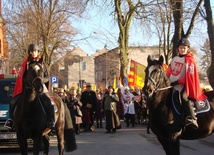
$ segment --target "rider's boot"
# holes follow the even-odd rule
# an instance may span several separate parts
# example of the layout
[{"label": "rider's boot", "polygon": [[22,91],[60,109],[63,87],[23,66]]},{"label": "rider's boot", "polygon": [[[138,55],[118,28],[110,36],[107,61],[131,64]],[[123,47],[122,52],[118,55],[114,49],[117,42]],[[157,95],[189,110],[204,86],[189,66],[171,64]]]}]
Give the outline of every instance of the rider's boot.
[{"label": "rider's boot", "polygon": [[190,100],[187,102],[183,103],[184,108],[186,116],[185,122],[185,126],[187,127],[189,126],[193,128],[193,129],[197,129],[198,127],[197,118],[195,114],[194,107],[191,105],[193,104],[191,100]]},{"label": "rider's boot", "polygon": [[47,118],[47,124],[46,128],[43,133],[43,135],[45,135],[51,131],[51,130],[55,125],[55,120],[54,122],[55,118],[54,105],[52,103],[49,97],[44,93],[41,98],[42,100],[43,106],[45,109],[46,114]]},{"label": "rider's boot", "polygon": [[9,130],[13,129],[14,125],[13,116],[14,111],[20,97],[20,95],[15,96],[12,100],[11,100],[9,112],[9,119],[5,122],[4,127],[8,128]]}]

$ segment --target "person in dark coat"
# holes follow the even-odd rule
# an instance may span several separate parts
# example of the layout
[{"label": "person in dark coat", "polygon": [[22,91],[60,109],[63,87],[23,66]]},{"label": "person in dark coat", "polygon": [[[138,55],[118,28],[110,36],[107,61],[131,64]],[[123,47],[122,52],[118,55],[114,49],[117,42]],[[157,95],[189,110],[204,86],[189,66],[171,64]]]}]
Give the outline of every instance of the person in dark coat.
[{"label": "person in dark coat", "polygon": [[85,130],[83,131],[87,132],[94,129],[93,127],[94,123],[94,112],[96,108],[97,100],[96,93],[91,89],[91,85],[88,83],[86,86],[86,91],[82,92],[81,98],[80,101],[82,104],[82,110],[81,108],[83,115],[82,120],[84,124],[85,128]]},{"label": "person in dark coat", "polygon": [[104,116],[104,112],[102,110],[102,94],[99,89],[98,91],[97,89],[96,93],[97,97],[97,103],[95,113],[96,124],[97,126],[95,127],[99,128],[103,128],[102,124],[102,120]]},{"label": "person in dark coat", "polygon": [[117,113],[120,119],[124,119],[124,109],[125,111],[124,106],[123,99],[123,95],[120,88],[119,88],[117,92],[118,98],[119,96],[119,101],[117,105]]}]

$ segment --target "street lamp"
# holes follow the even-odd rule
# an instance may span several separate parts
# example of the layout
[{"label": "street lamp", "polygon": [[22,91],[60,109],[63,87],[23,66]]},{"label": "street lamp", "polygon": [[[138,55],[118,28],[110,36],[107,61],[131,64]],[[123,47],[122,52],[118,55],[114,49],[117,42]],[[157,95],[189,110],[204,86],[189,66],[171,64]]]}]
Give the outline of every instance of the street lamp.
[{"label": "street lamp", "polygon": [[107,45],[107,41],[108,37],[104,34],[101,34],[94,31],[94,34],[98,35],[97,34],[105,36],[105,40],[106,42],[104,46],[105,50],[106,48],[105,57],[105,88],[107,88],[107,51],[108,53]]}]

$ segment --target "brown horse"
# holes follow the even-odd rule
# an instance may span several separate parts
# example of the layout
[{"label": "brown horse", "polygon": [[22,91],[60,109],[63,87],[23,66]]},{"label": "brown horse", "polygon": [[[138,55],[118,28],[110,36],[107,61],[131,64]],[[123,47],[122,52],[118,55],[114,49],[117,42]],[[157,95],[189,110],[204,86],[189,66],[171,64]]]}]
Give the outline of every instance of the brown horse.
[{"label": "brown horse", "polygon": [[[24,84],[24,89],[21,95],[14,113],[14,121],[15,129],[17,134],[17,138],[21,151],[22,155],[28,155],[28,146],[27,139],[29,138],[33,140],[33,154],[38,155],[40,149],[41,143],[43,140],[44,148],[44,155],[47,155],[49,151],[49,140],[47,135],[43,136],[42,134],[46,126],[46,115],[39,96],[43,93],[43,81],[42,83],[43,68],[41,62],[34,62],[29,64],[28,68],[26,72],[26,76],[24,78],[25,83]],[[72,124],[72,122],[68,109],[64,104],[59,96],[53,93],[53,99],[56,105],[57,112],[55,117],[56,123],[55,128],[58,141],[58,150],[60,155],[63,155],[64,149],[67,151],[73,151],[76,147],[75,139],[73,129],[74,128],[68,124]]]},{"label": "brown horse", "polygon": [[187,140],[191,140],[203,138],[213,133],[214,129],[214,92],[212,91],[206,93],[211,106],[210,107],[209,111],[197,114],[197,120],[199,127],[198,129],[194,129],[190,128],[184,126],[183,119],[183,115],[179,115],[176,111],[173,106],[172,99],[172,88],[170,85],[170,81],[164,70],[163,65],[163,56],[160,56],[159,60],[152,60],[150,56],[147,57],[148,65],[145,71],[146,74],[145,79],[145,84],[143,90],[147,98],[147,106],[149,109],[149,120],[151,129],[163,147],[167,155],[180,155],[180,139]]}]

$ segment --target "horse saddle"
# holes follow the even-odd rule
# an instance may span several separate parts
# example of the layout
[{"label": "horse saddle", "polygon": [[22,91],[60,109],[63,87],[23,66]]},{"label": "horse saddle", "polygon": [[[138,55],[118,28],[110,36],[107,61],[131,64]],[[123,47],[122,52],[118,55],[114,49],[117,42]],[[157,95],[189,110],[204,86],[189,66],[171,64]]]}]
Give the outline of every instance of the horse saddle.
[{"label": "horse saddle", "polygon": [[[172,93],[172,101],[173,107],[177,114],[178,113],[180,116],[182,113],[182,102],[181,95],[179,91],[175,91],[175,89]],[[205,100],[195,101],[194,102],[195,113],[197,114],[206,112],[210,110],[210,104],[208,100],[206,98]]]}]

